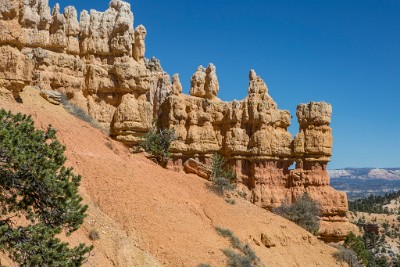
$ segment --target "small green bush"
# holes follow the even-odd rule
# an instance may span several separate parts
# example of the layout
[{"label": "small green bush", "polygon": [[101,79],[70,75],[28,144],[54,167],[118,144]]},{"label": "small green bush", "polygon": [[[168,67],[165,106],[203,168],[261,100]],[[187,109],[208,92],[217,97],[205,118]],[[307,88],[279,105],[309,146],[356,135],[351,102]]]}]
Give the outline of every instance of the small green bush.
[{"label": "small green bush", "polygon": [[226,201],[225,202],[231,205],[235,205],[236,203],[235,199],[228,198],[224,200]]},{"label": "small green bush", "polygon": [[145,151],[149,153],[154,160],[159,164],[163,164],[170,156],[169,148],[171,144],[171,142],[175,140],[175,133],[173,129],[158,129],[154,124],[150,131],[144,135],[141,145]]},{"label": "small green bush", "polygon": [[357,255],[358,260],[363,262],[362,263],[365,265],[367,265],[371,256],[369,252],[366,248],[365,244],[363,240],[360,236],[356,236],[353,232],[350,232],[346,238],[345,243],[344,241],[344,246],[353,250]]},{"label": "small green bush", "polygon": [[96,229],[92,229],[89,233],[89,239],[93,241],[99,240],[100,238],[100,234]]},{"label": "small green bush", "polygon": [[239,196],[245,199],[246,199],[247,195],[247,193],[242,191],[239,191],[238,194]]},{"label": "small green bush", "polygon": [[218,154],[214,154],[212,159],[211,174],[212,189],[217,193],[219,194],[223,194],[227,191],[230,191],[235,189],[236,187],[235,183],[234,183],[236,179],[236,173],[230,168],[225,168],[226,162],[222,156]]},{"label": "small green bush", "polygon": [[226,266],[233,267],[248,267],[265,266],[261,262],[252,248],[248,244],[244,244],[239,238],[235,236],[231,230],[224,228],[216,227],[216,232],[223,237],[229,238],[231,244],[233,249],[228,248],[223,250],[223,253],[227,256],[228,260],[228,265]]},{"label": "small green bush", "polygon": [[305,229],[310,232],[314,234],[318,233],[319,225],[319,219],[318,217],[321,213],[319,205],[309,197],[308,193],[304,193],[300,199],[296,202],[291,205],[285,204],[277,208],[273,209],[273,212],[292,221]]}]

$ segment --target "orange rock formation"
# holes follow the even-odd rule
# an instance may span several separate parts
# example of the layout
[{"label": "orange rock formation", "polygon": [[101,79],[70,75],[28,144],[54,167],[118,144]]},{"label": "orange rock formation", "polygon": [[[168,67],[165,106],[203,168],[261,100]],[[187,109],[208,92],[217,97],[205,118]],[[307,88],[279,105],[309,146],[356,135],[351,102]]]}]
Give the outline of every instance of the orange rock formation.
[{"label": "orange rock formation", "polygon": [[[236,171],[240,182],[250,201],[267,209],[281,205],[284,201],[293,202],[305,192],[321,203],[323,214],[320,234],[326,240],[339,240],[344,238],[351,226],[345,217],[347,206],[346,194],[335,190],[329,186],[329,177],[325,169],[331,155],[332,135],[330,125],[332,106],[323,102],[298,105],[297,114],[301,131],[293,138],[287,130],[291,117],[288,111],[280,110],[269,94],[265,83],[254,71],[250,71],[248,97],[241,101],[223,102],[217,98],[219,87],[215,66],[211,64],[206,68],[200,66],[191,79],[190,95],[183,95],[179,75],[174,75],[171,83],[169,75],[163,71],[158,60],[145,58],[145,46],[146,28],[141,25],[134,28],[134,18],[128,3],[118,0],[112,0],[106,12],[82,11],[79,22],[75,7],[66,7],[62,13],[57,4],[51,12],[47,0],[30,1],[16,0],[5,0],[0,3],[0,61],[0,93],[8,93],[16,99],[26,85],[37,86],[44,92],[51,90],[65,93],[69,100],[85,110],[103,126],[110,129],[111,136],[128,145],[138,145],[141,136],[150,129],[153,120],[157,118],[161,127],[175,129],[177,138],[171,146],[172,157],[167,167],[180,171],[184,163],[190,158],[195,158],[208,165],[212,154],[218,152],[225,156]],[[288,169],[295,161],[297,167],[293,170]]]},{"label": "orange rock formation", "polygon": [[[186,161],[192,158],[209,165],[213,153],[219,153],[225,156],[230,164],[236,171],[242,190],[246,192],[249,200],[257,205],[267,209],[279,206],[284,202],[293,203],[305,192],[321,204],[323,214],[320,232],[322,238],[329,241],[343,240],[349,230],[355,230],[347,220],[345,216],[348,209],[346,194],[335,190],[329,186],[329,178],[326,167],[332,153],[332,132],[330,127],[332,106],[324,102],[314,102],[298,105],[296,114],[300,125],[300,133],[293,138],[287,129],[290,124],[291,115],[288,111],[278,109],[277,105],[269,95],[265,82],[252,70],[249,76],[248,97],[241,101],[222,102],[214,95],[212,99],[205,94],[201,94],[197,92],[206,92],[204,83],[198,82],[204,80],[205,75],[200,66],[192,78],[191,96],[176,94],[170,96],[162,103],[160,121],[161,127],[175,130],[177,138],[171,145],[172,156],[167,167],[181,172]],[[294,170],[288,169],[295,161],[296,165]]]},{"label": "orange rock formation", "polygon": [[144,59],[146,30],[142,25],[133,28],[134,19],[129,3],[117,0],[111,1],[106,12],[82,11],[78,22],[76,9],[72,6],[66,7],[62,14],[58,4],[50,11],[47,0],[30,1],[14,0],[5,0],[0,3],[0,59],[2,63],[0,67],[0,87],[2,91],[9,90],[17,98],[20,91],[27,85],[33,85],[45,90],[54,90],[65,93],[70,100],[83,109],[105,127],[111,129],[112,134],[119,140],[132,144],[138,144],[138,136],[149,130],[153,116],[171,88],[170,76],[164,72],[156,59]]}]

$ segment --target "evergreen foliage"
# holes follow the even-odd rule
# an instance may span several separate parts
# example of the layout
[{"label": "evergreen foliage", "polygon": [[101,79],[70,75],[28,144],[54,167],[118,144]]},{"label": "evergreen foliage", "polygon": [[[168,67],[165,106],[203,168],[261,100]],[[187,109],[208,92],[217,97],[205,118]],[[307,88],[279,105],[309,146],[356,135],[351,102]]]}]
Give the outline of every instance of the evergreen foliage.
[{"label": "evergreen foliage", "polygon": [[158,129],[154,124],[150,131],[144,135],[141,145],[145,151],[149,153],[154,160],[159,164],[165,163],[165,162],[170,156],[169,148],[172,142],[176,139],[174,129]]},{"label": "evergreen foliage", "polygon": [[236,187],[235,183],[234,183],[236,179],[236,174],[231,168],[227,168],[225,159],[220,155],[218,154],[214,154],[212,160],[211,173],[212,189],[219,194],[222,194],[227,191],[234,190]]},{"label": "evergreen foliage", "polygon": [[362,262],[365,266],[369,263],[368,259],[370,258],[369,251],[367,250],[362,237],[358,236],[357,236],[352,232],[350,232],[346,238],[344,245],[347,248],[349,248],[353,250],[357,255],[358,260]]},{"label": "evergreen foliage", "polygon": [[15,115],[0,109],[0,249],[22,266],[78,266],[82,264],[92,248],[81,244],[73,248],[69,247],[67,243],[62,242],[55,236],[63,232],[70,234],[79,228],[86,216],[87,206],[82,204],[82,197],[77,193],[81,177],[74,174],[72,168],[67,168],[63,166],[66,160],[64,155],[65,147],[56,139],[56,130],[49,126],[46,131],[36,130],[30,117],[19,113]]},{"label": "evergreen foliage", "polygon": [[311,199],[307,193],[304,193],[296,202],[290,205],[285,203],[281,206],[272,210],[275,212],[275,213],[290,220],[312,233],[315,234],[318,232],[319,226],[319,216],[321,212],[319,205],[315,201]]},{"label": "evergreen foliage", "polygon": [[383,196],[371,195],[367,197],[359,199],[353,201],[349,201],[349,210],[351,211],[366,212],[370,213],[387,214],[391,214],[396,213],[400,214],[399,211],[390,211],[387,207],[383,207],[384,205],[389,204],[391,200],[395,199],[400,197],[400,191],[396,192],[395,192],[387,194]]}]

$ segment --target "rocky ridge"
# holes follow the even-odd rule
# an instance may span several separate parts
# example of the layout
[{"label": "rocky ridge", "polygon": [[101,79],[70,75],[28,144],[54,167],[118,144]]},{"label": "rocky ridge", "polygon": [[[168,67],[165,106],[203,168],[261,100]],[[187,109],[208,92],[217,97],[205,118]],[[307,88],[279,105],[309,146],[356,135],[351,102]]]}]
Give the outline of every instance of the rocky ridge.
[{"label": "rocky ridge", "polygon": [[[210,165],[212,154],[221,153],[237,173],[240,187],[249,201],[264,208],[269,209],[279,206],[284,202],[293,203],[305,192],[321,204],[323,214],[320,232],[321,238],[331,241],[342,240],[349,230],[355,230],[346,220],[347,198],[345,193],[334,190],[329,184],[330,182],[326,167],[332,152],[332,132],[330,127],[332,106],[324,102],[313,102],[298,105],[296,113],[301,131],[293,138],[287,129],[290,125],[291,116],[289,111],[281,110],[270,96],[265,82],[252,70],[249,75],[248,97],[241,101],[223,102],[217,98],[218,82],[213,82],[211,86],[206,84],[207,76],[215,71],[215,66],[210,64],[205,72],[201,65],[191,79],[190,95],[181,94],[178,89],[161,104],[160,128],[175,129],[177,140],[171,144],[171,158],[166,167],[180,172],[184,168],[194,174],[192,158],[206,165]],[[205,177],[204,165],[196,170],[200,176]],[[173,87],[179,84],[179,80],[173,80]],[[294,162],[295,169],[289,169]],[[210,76],[216,79],[216,73]]]},{"label": "rocky ridge", "polygon": [[366,197],[372,194],[377,195],[384,195],[388,193],[395,192],[400,190],[400,168],[344,168],[346,169],[328,170],[328,173],[331,179],[331,186],[338,190],[346,192],[349,200],[354,200],[360,198]]},{"label": "rocky ridge", "polygon": [[[206,69],[200,66],[191,78],[190,96],[182,94],[182,86],[176,73],[172,78],[172,84],[168,74],[163,71],[158,59],[145,59],[145,47],[146,28],[141,25],[134,28],[134,17],[129,4],[119,0],[112,0],[106,12],[82,11],[78,20],[76,8],[69,6],[62,12],[57,4],[51,11],[47,0],[28,1],[20,0],[5,0],[0,5],[0,57],[3,63],[0,67],[0,93],[11,94],[17,99],[25,86],[36,86],[43,90],[53,90],[64,93],[70,101],[84,109],[103,126],[109,129],[112,137],[130,146],[138,145],[141,136],[150,129],[153,120],[157,120],[160,127],[174,129],[178,138],[171,147],[172,156],[166,167],[180,171],[187,160],[192,158],[209,165],[212,154],[217,152],[225,156],[236,171],[242,188],[250,201],[266,209],[278,206],[286,201],[292,203],[306,191],[322,205],[323,213],[320,235],[326,240],[341,240],[351,228],[345,216],[348,207],[346,194],[335,190],[329,186],[329,177],[326,167],[331,155],[332,139],[330,124],[332,108],[328,103],[314,102],[298,105],[296,114],[300,125],[300,132],[293,138],[287,130],[290,124],[291,117],[288,111],[280,110],[269,94],[265,82],[252,70],[249,76],[248,97],[241,101],[223,102],[217,96],[219,89],[216,67],[211,63]],[[292,171],[288,168],[295,162],[297,166]]]},{"label": "rocky ridge", "polygon": [[331,178],[336,179],[346,178],[349,179],[355,179],[366,180],[371,179],[394,180],[400,180],[400,168],[350,168],[346,169],[327,170]]},{"label": "rocky ridge", "polygon": [[171,89],[170,76],[164,72],[156,59],[144,59],[146,30],[142,24],[134,28],[134,17],[129,4],[118,0],[112,0],[105,12],[82,10],[79,21],[75,7],[67,6],[62,13],[57,3],[51,11],[47,0],[27,1],[6,0],[0,3],[0,58],[3,63],[0,67],[0,88],[13,93],[14,97],[18,98],[19,93],[26,85],[37,86],[44,90],[54,90],[65,93],[70,101],[79,106],[106,128],[110,128],[111,134],[119,140],[136,144],[140,135],[149,130],[154,115],[159,105]]}]

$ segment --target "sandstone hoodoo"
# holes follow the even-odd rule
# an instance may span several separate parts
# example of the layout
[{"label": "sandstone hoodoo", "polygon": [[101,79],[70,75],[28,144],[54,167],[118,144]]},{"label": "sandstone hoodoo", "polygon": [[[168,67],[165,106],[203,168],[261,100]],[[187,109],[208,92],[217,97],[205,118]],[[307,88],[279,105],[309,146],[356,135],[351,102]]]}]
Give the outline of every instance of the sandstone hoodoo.
[{"label": "sandstone hoodoo", "polygon": [[[224,102],[215,97],[211,100],[205,93],[199,94],[194,92],[205,92],[203,82],[205,74],[200,66],[192,77],[191,95],[176,94],[168,97],[162,105],[160,121],[161,127],[175,130],[177,138],[171,145],[171,158],[167,167],[180,171],[194,159],[208,165],[214,153],[221,153],[235,170],[242,189],[250,201],[264,208],[269,209],[279,206],[284,202],[293,203],[306,192],[321,205],[323,216],[319,233],[325,241],[341,241],[354,226],[347,221],[346,214],[348,207],[346,194],[335,190],[329,186],[329,178],[326,167],[332,153],[332,132],[330,126],[332,109],[331,105],[324,102],[313,102],[298,105],[296,114],[300,125],[300,132],[293,138],[287,129],[290,125],[291,114],[287,111],[280,110],[268,93],[268,89],[264,81],[251,69],[249,77],[248,97],[240,101]],[[295,170],[288,169],[295,162]]]},{"label": "sandstone hoodoo", "polygon": [[[35,85],[44,90],[54,90],[65,93],[70,101],[84,109],[103,126],[111,129],[112,134],[118,139],[129,144],[137,144],[137,133],[148,132],[153,116],[171,88],[170,76],[164,72],[156,59],[146,60],[144,56],[146,31],[145,27],[141,25],[134,28],[134,17],[129,4],[118,0],[111,1],[108,8],[104,13],[93,10],[81,12],[79,22],[76,9],[72,6],[66,7],[61,14],[58,4],[51,11],[47,0],[30,1],[6,0],[0,2],[0,58],[3,63],[0,67],[0,89],[9,91],[17,98],[20,91],[27,85]],[[120,114],[128,107],[135,109],[125,116]]]},{"label": "sandstone hoodoo", "polygon": [[[322,238],[330,241],[342,240],[353,227],[346,219],[345,214],[348,208],[346,194],[335,190],[329,186],[329,178],[326,167],[332,153],[331,106],[324,102],[314,102],[298,105],[296,114],[300,125],[299,133],[293,138],[287,129],[290,125],[291,117],[289,111],[281,110],[270,96],[265,82],[252,70],[249,75],[248,97],[240,101],[224,102],[217,97],[219,86],[216,67],[210,63],[207,68],[199,66],[191,78],[190,96],[183,94],[179,75],[175,74],[172,78],[164,71],[156,58],[146,59],[145,54],[145,40],[147,32],[144,26],[140,25],[134,28],[134,17],[129,4],[119,0],[112,0],[104,13],[93,10],[81,12],[79,22],[76,8],[69,6],[62,12],[57,4],[51,11],[47,0],[30,1],[6,0],[0,3],[0,63],[0,92],[16,98],[26,85],[36,86],[41,89],[47,99],[57,102],[59,97],[54,91],[65,93],[69,101],[82,108],[104,127],[109,129],[112,137],[130,146],[138,145],[143,135],[150,129],[154,120],[160,127],[175,130],[177,139],[171,145],[171,158],[166,166],[181,172],[185,163],[192,158],[202,163],[201,168],[205,168],[214,153],[222,154],[237,173],[240,188],[246,193],[248,200],[268,210],[285,202],[294,202],[305,192],[321,204],[323,214],[320,232]],[[297,164],[294,169],[289,169],[293,163]],[[194,168],[193,161],[186,164]],[[206,171],[202,171],[203,176],[207,176]]]}]

